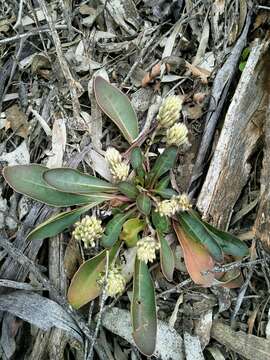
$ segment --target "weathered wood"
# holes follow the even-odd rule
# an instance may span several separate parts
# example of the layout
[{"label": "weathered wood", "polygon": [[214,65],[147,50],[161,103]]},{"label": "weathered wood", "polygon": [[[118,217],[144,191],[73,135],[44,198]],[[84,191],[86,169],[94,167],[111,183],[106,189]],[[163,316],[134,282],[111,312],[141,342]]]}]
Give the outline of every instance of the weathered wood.
[{"label": "weathered wood", "polygon": [[209,154],[214,135],[215,130],[221,114],[224,108],[224,104],[227,99],[230,88],[238,68],[238,64],[243,50],[246,45],[248,33],[251,22],[252,11],[249,11],[246,20],[245,26],[239,38],[235,44],[230,54],[224,63],[222,67],[218,70],[214,80],[213,87],[211,93],[211,99],[209,105],[209,111],[205,121],[205,127],[200,147],[193,170],[189,191],[192,195],[196,190],[200,182],[206,163],[207,157]]},{"label": "weathered wood", "polygon": [[204,183],[198,199],[197,206],[207,220],[211,220],[212,223],[222,228],[226,227],[231,215],[234,206],[249,178],[251,167],[249,163],[249,159],[256,147],[258,141],[262,134],[262,125],[265,119],[266,114],[265,109],[265,103],[266,99],[264,87],[264,81],[268,68],[264,62],[264,56],[269,46],[269,42],[265,41],[260,43],[257,39],[253,45],[250,55],[226,115],[223,127]]},{"label": "weathered wood", "polygon": [[[270,75],[269,71],[265,74],[267,75],[265,79],[264,87],[267,98],[268,97],[267,101],[266,116],[264,127],[264,150],[263,167],[260,182],[261,185],[260,192],[261,193],[260,198],[259,208],[254,228],[255,236],[257,238],[261,241],[265,249],[270,253],[270,224],[269,220],[270,216],[270,181],[269,183],[270,175]],[[270,55],[265,57],[265,66],[269,65]]]},{"label": "weathered wood", "polygon": [[213,324],[211,331],[211,336],[220,343],[224,345],[228,348],[243,356],[245,359],[252,360],[268,360],[270,352],[270,341],[253,335],[247,334],[242,331],[235,331],[228,326],[221,322],[217,322]]}]

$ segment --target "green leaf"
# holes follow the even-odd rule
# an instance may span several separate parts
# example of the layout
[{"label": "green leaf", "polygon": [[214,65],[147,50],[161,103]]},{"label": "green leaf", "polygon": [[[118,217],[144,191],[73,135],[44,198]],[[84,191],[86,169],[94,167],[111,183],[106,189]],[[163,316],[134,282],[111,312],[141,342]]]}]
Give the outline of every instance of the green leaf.
[{"label": "green leaf", "polygon": [[157,230],[160,232],[165,233],[169,232],[170,228],[170,221],[167,216],[161,216],[159,212],[154,210],[152,212],[152,222],[156,230]]},{"label": "green leaf", "polygon": [[133,337],[136,344],[140,351],[147,356],[150,356],[154,353],[156,344],[157,322],[156,309],[154,285],[147,265],[136,258],[133,285],[133,296],[132,300],[131,313],[133,333]]},{"label": "green leaf", "polygon": [[156,187],[156,190],[163,190],[167,188],[170,183],[170,175],[166,175],[168,176],[163,177],[158,183]]},{"label": "green leaf", "polygon": [[117,188],[113,185],[105,181],[89,175],[85,174],[73,169],[67,168],[57,168],[55,169],[50,169],[45,172],[43,177],[46,182],[52,187],[60,191],[68,192],[73,193],[88,194],[108,192],[116,192]]},{"label": "green leaf", "polygon": [[193,238],[195,241],[199,242],[206,247],[209,252],[213,258],[217,261],[223,261],[223,254],[221,248],[215,240],[209,233],[197,218],[190,213],[186,212],[181,212],[179,215],[179,220],[182,227],[189,237]]},{"label": "green leaf", "polygon": [[[220,246],[225,254],[230,255],[237,257],[243,257],[249,254],[249,250],[246,244],[239,239],[233,235],[224,231],[222,231],[205,222],[198,218],[199,220],[204,226],[208,232],[216,241]],[[192,212],[197,218],[198,216],[195,212]]]},{"label": "green leaf", "polygon": [[171,199],[172,196],[176,196],[179,194],[176,191],[170,188],[167,188],[159,190],[154,190],[154,194],[155,193],[161,196],[162,198],[167,199]]},{"label": "green leaf", "polygon": [[85,195],[72,194],[67,192],[61,192],[51,187],[45,182],[43,178],[44,172],[49,169],[45,167],[37,164],[33,164],[31,165],[22,165],[12,166],[4,168],[3,173],[5,179],[12,188],[16,191],[23,194],[28,196],[36,200],[52,206],[61,207],[86,204],[95,201],[92,197]]},{"label": "green leaf", "polygon": [[151,200],[146,194],[142,193],[137,197],[137,198],[136,202],[138,210],[143,214],[145,215],[149,215],[151,211],[152,206],[152,202]]},{"label": "green leaf", "polygon": [[[78,309],[101,294],[101,290],[97,283],[98,278],[101,272],[105,271],[106,259],[106,251],[108,250],[104,250],[96,256],[84,262],[79,268],[75,274],[72,280],[69,288],[67,297],[69,302],[74,308]],[[117,242],[114,246],[109,253],[109,263],[111,263],[119,247],[120,243],[121,242]]]},{"label": "green leaf", "polygon": [[131,156],[130,159],[132,168],[135,170],[142,167],[143,161],[143,156],[140,148],[138,147],[134,147],[131,152]]},{"label": "green leaf", "polygon": [[123,224],[123,229],[120,235],[120,239],[124,241],[128,247],[135,247],[138,240],[138,233],[145,229],[145,223],[144,221],[139,219],[140,218],[133,218],[128,220]]},{"label": "green leaf", "polygon": [[86,206],[76,209],[58,214],[50,218],[38,226],[28,234],[27,239],[30,240],[35,240],[49,238],[56,235],[60,233],[71,225],[76,221],[77,221],[82,214],[87,211],[91,208],[98,205],[99,201]]},{"label": "green leaf", "polygon": [[130,101],[127,96],[100,76],[96,76],[94,80],[94,89],[96,100],[98,104],[102,110],[116,125],[122,133],[125,138],[130,144],[137,138],[139,134],[138,125],[138,121],[137,116],[132,106]]},{"label": "green leaf", "polygon": [[173,279],[173,274],[175,266],[175,261],[173,253],[167,241],[162,233],[158,231],[157,233],[160,243],[160,259],[162,272],[165,277],[168,281],[172,281]]},{"label": "green leaf", "polygon": [[173,169],[177,156],[177,151],[178,151],[177,147],[173,146],[169,146],[171,147],[166,148],[162,154],[158,157],[152,169],[149,174],[149,176],[147,182],[150,186],[153,186],[160,177],[170,170]]},{"label": "green leaf", "polygon": [[101,243],[103,247],[109,248],[113,246],[116,242],[118,239],[122,229],[123,225],[125,222],[131,215],[134,211],[134,208],[126,213],[119,213],[113,216],[113,218],[107,223],[105,231],[101,239]]},{"label": "green leaf", "polygon": [[138,196],[139,192],[135,185],[126,181],[125,181],[118,183],[118,188],[120,192],[128,197],[129,199],[134,200]]}]

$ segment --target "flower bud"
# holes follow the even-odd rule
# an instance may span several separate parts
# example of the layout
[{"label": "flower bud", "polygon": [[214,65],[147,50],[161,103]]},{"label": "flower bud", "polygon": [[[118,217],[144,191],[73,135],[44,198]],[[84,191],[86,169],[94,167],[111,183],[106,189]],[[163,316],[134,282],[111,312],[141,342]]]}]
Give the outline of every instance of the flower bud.
[{"label": "flower bud", "polygon": [[192,203],[191,205],[190,200],[187,194],[183,193],[184,194],[178,195],[176,201],[177,199],[178,206],[180,211],[187,211],[191,209],[192,207]]},{"label": "flower bud", "polygon": [[167,130],[166,135],[166,142],[167,146],[175,145],[176,146],[180,146],[188,142],[187,133],[188,135],[188,130],[185,124],[181,123],[177,123]]},{"label": "flower bud", "polygon": [[[109,269],[107,279],[105,291],[106,291],[107,295],[113,297],[120,293],[122,293],[125,289],[126,281],[124,277],[121,273],[121,271],[119,267],[114,266]],[[103,285],[106,279],[104,273],[103,274],[102,272],[101,277],[98,281],[98,283],[101,287]]]},{"label": "flower bud", "polygon": [[173,198],[169,200],[164,200],[158,203],[157,206],[157,213],[158,211],[161,216],[173,216],[178,210],[178,202]]},{"label": "flower bud", "polygon": [[108,162],[110,170],[112,177],[115,182],[125,181],[127,179],[129,172],[129,165],[123,162],[121,155],[116,149],[111,147],[106,152],[106,153],[105,157]]},{"label": "flower bud", "polygon": [[86,249],[90,246],[95,246],[95,240],[99,239],[102,235],[104,230],[103,229],[101,225],[101,220],[97,219],[95,216],[91,216],[91,217],[87,215],[79,222],[75,223],[75,228],[73,232],[73,235],[76,240],[84,242],[84,245]]},{"label": "flower bud", "polygon": [[147,236],[140,239],[137,243],[137,256],[140,261],[144,261],[145,263],[152,262],[155,260],[156,256],[155,252],[160,248],[160,244],[152,237],[151,236]]},{"label": "flower bud", "polygon": [[159,112],[157,118],[159,126],[163,128],[168,128],[175,124],[177,120],[178,120],[180,115],[180,111],[182,108],[182,101],[180,97],[178,96],[168,96],[163,102],[159,110]]}]

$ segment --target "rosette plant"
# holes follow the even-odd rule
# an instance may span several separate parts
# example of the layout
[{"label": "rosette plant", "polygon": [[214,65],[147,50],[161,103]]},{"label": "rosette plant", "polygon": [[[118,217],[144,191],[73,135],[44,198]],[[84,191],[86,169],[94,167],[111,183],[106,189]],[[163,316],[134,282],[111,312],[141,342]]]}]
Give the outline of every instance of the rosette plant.
[{"label": "rosette plant", "polygon": [[[148,264],[159,259],[162,272],[168,281],[173,281],[174,265],[174,256],[166,235],[170,232],[175,232],[183,250],[183,255],[188,272],[195,283],[203,286],[220,285],[233,287],[237,285],[240,273],[218,275],[212,271],[216,263],[222,263],[231,257],[242,257],[248,254],[248,247],[233,235],[217,229],[202,220],[191,204],[187,194],[180,194],[172,187],[170,173],[177,160],[179,149],[187,147],[187,127],[179,121],[182,103],[179,96],[171,96],[166,98],[161,106],[155,123],[148,133],[139,134],[138,119],[127,96],[98,75],[94,80],[94,89],[97,102],[104,113],[113,121],[129,144],[124,154],[120,154],[116,148],[107,149],[105,157],[112,175],[111,183],[100,178],[68,168],[49,169],[37,164],[7,167],[3,171],[6,180],[13,189],[34,199],[54,207],[65,207],[70,209],[50,218],[28,234],[28,239],[32,240],[49,238],[65,230],[75,223],[72,236],[86,247],[95,246],[103,249],[95,256],[85,261],[79,268],[72,279],[68,293],[68,299],[71,305],[77,309],[99,296],[103,289],[109,297],[125,292],[127,278],[122,272],[121,253],[128,248],[134,248],[133,285],[133,292],[131,308],[131,318],[134,340],[140,351],[149,356],[155,352],[157,322],[154,286]],[[103,222],[91,214],[90,209],[96,206],[110,208],[112,214],[109,220]],[[161,154],[154,154],[155,142],[164,140],[164,145],[159,146]]]}]

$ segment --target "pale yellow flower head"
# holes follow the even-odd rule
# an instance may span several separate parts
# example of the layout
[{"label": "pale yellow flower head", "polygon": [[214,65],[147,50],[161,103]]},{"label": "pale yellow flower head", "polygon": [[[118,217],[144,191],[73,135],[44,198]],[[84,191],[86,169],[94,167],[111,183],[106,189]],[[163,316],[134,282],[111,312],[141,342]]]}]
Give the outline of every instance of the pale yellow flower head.
[{"label": "pale yellow flower head", "polygon": [[107,149],[105,156],[106,159],[109,164],[109,167],[113,167],[118,164],[122,162],[122,158],[120,153],[119,152],[119,151],[112,147],[111,147]]},{"label": "pale yellow flower head", "polygon": [[[109,269],[107,279],[105,291],[106,291],[107,295],[113,297],[120,293],[121,293],[125,290],[126,282],[125,277],[121,274],[121,270],[118,266],[114,266]],[[104,273],[103,273],[97,283],[101,286],[105,283],[105,277]]]},{"label": "pale yellow flower head", "polygon": [[180,115],[180,111],[182,108],[182,101],[180,97],[178,96],[168,96],[163,102],[159,110],[158,117],[157,115],[158,125],[162,128],[168,128],[175,124],[178,119],[179,119]]},{"label": "pale yellow flower head", "polygon": [[125,181],[127,178],[129,174],[129,165],[124,162],[123,161],[120,153],[114,148],[109,148],[106,152],[106,153],[105,157],[108,162],[110,171],[112,175],[112,177],[115,183],[116,182]]},{"label": "pale yellow flower head", "polygon": [[95,216],[91,216],[91,217],[87,215],[80,221],[76,223],[75,224],[75,228],[73,232],[73,235],[76,240],[84,242],[85,249],[86,248],[95,246],[95,240],[99,239],[102,235],[104,230],[101,225],[101,220],[97,219]]},{"label": "pale yellow flower head", "polygon": [[150,236],[146,236],[141,239],[137,242],[137,256],[140,261],[144,261],[145,263],[152,262],[155,260],[156,256],[156,252],[160,247],[160,245],[154,238]]},{"label": "pale yellow flower head", "polygon": [[169,200],[164,200],[158,203],[156,211],[162,216],[173,216],[178,210],[178,202],[174,199],[176,198],[173,198]]},{"label": "pale yellow flower head", "polygon": [[191,205],[190,200],[187,194],[184,193],[178,196],[177,196],[176,200],[178,204],[179,210],[180,211],[187,211],[191,209],[192,207],[192,203]]},{"label": "pale yellow flower head", "polygon": [[175,124],[167,130],[166,135],[166,142],[167,146],[175,145],[176,146],[180,146],[186,143],[188,143],[188,139],[187,134],[188,134],[188,130],[185,124],[181,123],[177,123]]}]

